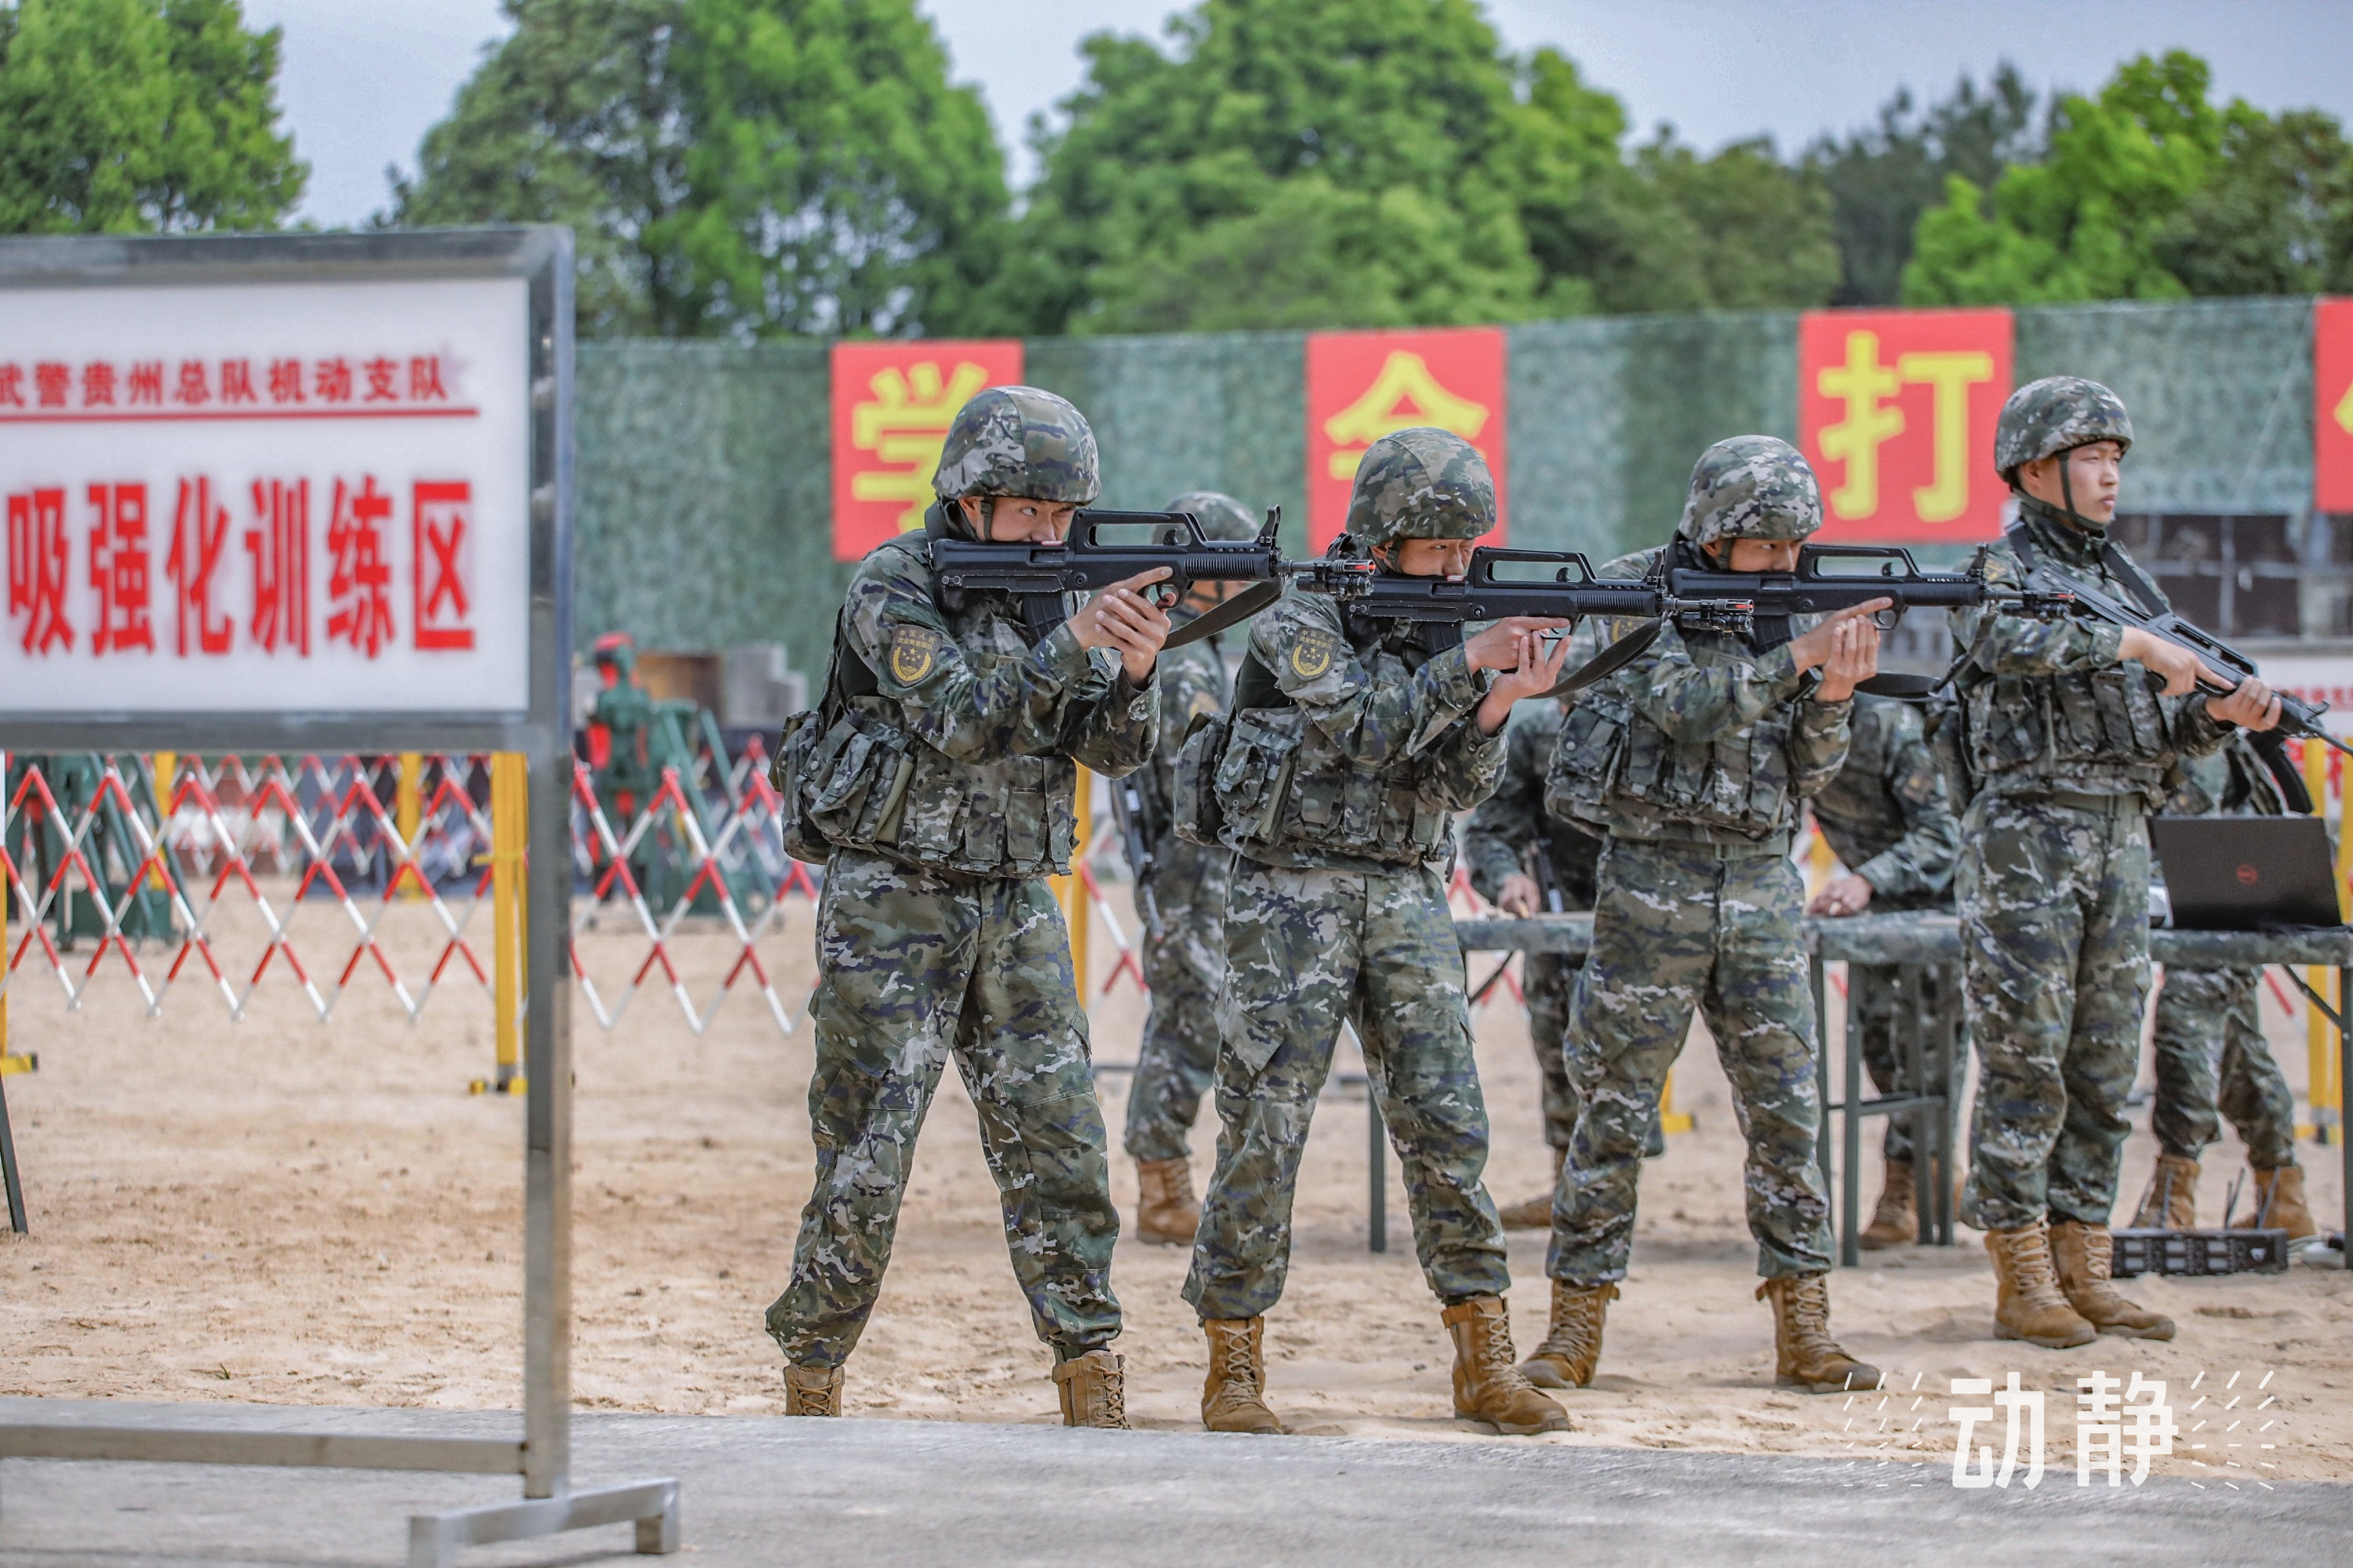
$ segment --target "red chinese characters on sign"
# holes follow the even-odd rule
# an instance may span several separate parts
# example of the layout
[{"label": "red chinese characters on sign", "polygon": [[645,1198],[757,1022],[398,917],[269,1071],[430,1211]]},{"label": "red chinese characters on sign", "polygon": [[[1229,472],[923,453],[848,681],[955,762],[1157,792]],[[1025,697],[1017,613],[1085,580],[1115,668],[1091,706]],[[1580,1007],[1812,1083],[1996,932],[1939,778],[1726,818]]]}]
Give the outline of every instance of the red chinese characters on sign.
[{"label": "red chinese characters on sign", "polygon": [[67,527],[64,488],[39,488],[6,496],[9,615],[19,625],[22,647],[28,654],[47,654],[56,648],[70,652],[75,641],[67,599],[70,573],[71,550]]},{"label": "red chinese characters on sign", "polygon": [[92,514],[89,545],[90,579],[96,599],[90,634],[93,654],[155,650],[151,617],[147,489],[143,483],[90,484],[87,493]]},{"label": "red chinese characters on sign", "polygon": [[414,487],[411,565],[415,645],[421,650],[459,651],[473,648],[474,635],[466,585],[470,574],[471,503],[469,482],[419,482]]},{"label": "red chinese characters on sign", "polygon": [[2353,298],[2321,301],[2315,309],[2313,358],[2315,400],[2313,459],[2316,510],[2353,514]]},{"label": "red chinese characters on sign", "polygon": [[80,418],[262,418],[330,403],[344,417],[472,413],[453,405],[448,387],[453,373],[439,355],[393,355],[380,353],[302,359],[254,355],[168,361],[0,361],[0,424]]},{"label": "red chinese characters on sign", "polygon": [[330,554],[328,638],[343,641],[372,659],[377,657],[395,631],[388,589],[392,574],[385,557],[385,524],[392,513],[392,500],[381,492],[374,476],[368,475],[353,493],[340,478],[335,482],[328,534]]},{"label": "red chinese characters on sign", "polygon": [[1319,551],[1344,529],[1354,479],[1365,450],[1375,440],[1399,429],[1426,426],[1447,429],[1472,444],[1484,456],[1497,485],[1498,524],[1483,542],[1500,546],[1506,536],[1505,486],[1507,470],[1504,336],[1499,328],[1405,333],[1337,333],[1311,334],[1307,346],[1309,542]]},{"label": "red chinese characters on sign", "polygon": [[985,387],[1019,383],[1023,373],[1023,345],[1017,340],[839,343],[832,350],[833,557],[854,560],[897,534],[917,527],[933,498],[932,484],[948,425],[964,403]]},{"label": "red chinese characters on sign", "polygon": [[180,481],[173,539],[164,571],[174,586],[175,653],[185,658],[192,651],[213,656],[228,652],[231,645],[234,623],[215,600],[227,596],[220,577],[231,522],[227,508],[216,500],[210,478],[202,476]]},{"label": "red chinese characters on sign", "polygon": [[2011,387],[2012,317],[2007,310],[1810,313],[1801,320],[1799,336],[1799,446],[1820,481],[1826,510],[1822,539],[1855,542],[1979,542],[1998,533],[2007,489],[1990,461],[1995,422]]},{"label": "red chinese characters on sign", "polygon": [[257,480],[252,484],[252,521],[243,536],[251,565],[252,597],[248,625],[249,641],[267,653],[288,652],[307,657],[311,650],[309,579],[310,488],[308,481]]}]

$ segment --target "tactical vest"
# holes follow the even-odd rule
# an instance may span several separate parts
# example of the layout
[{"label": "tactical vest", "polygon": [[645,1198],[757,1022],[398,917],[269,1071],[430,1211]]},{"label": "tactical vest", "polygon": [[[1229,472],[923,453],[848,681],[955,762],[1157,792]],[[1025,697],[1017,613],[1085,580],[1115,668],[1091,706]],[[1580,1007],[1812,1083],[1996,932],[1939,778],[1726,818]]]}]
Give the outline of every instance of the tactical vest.
[{"label": "tactical vest", "polygon": [[[1971,662],[1959,673],[1961,736],[1973,791],[1999,781],[2050,779],[2057,787],[2088,768],[2100,768],[2145,793],[2161,794],[2173,756],[2169,726],[2148,671],[2122,665],[2049,675],[1986,674]],[[2152,614],[2163,610],[2164,599],[2112,541],[2104,547],[2102,562],[2126,595]],[[2042,554],[2022,527],[2012,528],[2006,541],[2031,572]]]},{"label": "tactical vest", "polygon": [[[818,708],[793,716],[785,728],[773,770],[784,820],[786,848],[797,858],[819,863],[839,848],[868,851],[932,870],[985,876],[1025,878],[1067,874],[1076,843],[1076,765],[1067,757],[1006,755],[976,761],[952,759],[906,728],[896,702],[882,695],[873,672],[846,635],[845,610],[838,619],[825,697]],[[979,673],[1004,660],[1029,656],[1028,638],[1017,634],[998,595],[936,595],[964,658]],[[878,548],[925,551],[923,537],[901,535]]]},{"label": "tactical vest", "polygon": [[[1425,752],[1369,768],[1348,758],[1286,694],[1253,651],[1243,657],[1230,719],[1222,724],[1222,744],[1197,733],[1205,752],[1217,746],[1214,771],[1207,781],[1215,798],[1221,842],[1238,851],[1270,850],[1310,859],[1334,855],[1396,865],[1418,864],[1443,854],[1451,842],[1452,812],[1430,786],[1436,767]],[[1344,636],[1375,682],[1403,683],[1430,657],[1460,642],[1460,627],[1377,620],[1347,613]],[[1187,793],[1180,760],[1178,793]]]},{"label": "tactical vest", "polygon": [[[1546,807],[1554,815],[1600,825],[1641,826],[1681,822],[1761,840],[1793,830],[1796,815],[1787,747],[1798,716],[1794,703],[1778,703],[1747,727],[1696,740],[1678,741],[1638,710],[1617,688],[1606,683],[1587,689],[1567,716],[1546,785]],[[1692,661],[1705,667],[1748,663],[1754,657],[1744,644],[1729,636],[1694,630],[1683,635]]]}]

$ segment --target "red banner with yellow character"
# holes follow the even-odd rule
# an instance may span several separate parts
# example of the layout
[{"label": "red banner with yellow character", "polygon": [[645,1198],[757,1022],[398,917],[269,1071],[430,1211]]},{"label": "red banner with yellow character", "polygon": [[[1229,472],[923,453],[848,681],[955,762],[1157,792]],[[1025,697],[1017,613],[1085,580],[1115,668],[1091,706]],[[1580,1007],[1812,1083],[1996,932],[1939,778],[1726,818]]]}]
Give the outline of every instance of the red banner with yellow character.
[{"label": "red banner with yellow character", "polygon": [[2353,514],[2353,298],[2320,301],[2315,310],[2314,367],[2315,396],[2313,459],[2316,510]]},{"label": "red banner with yellow character", "polygon": [[833,553],[836,559],[855,560],[889,537],[921,525],[945,434],[955,413],[974,395],[987,386],[1019,383],[1023,371],[1023,349],[1019,340],[841,342],[832,349],[833,466]]},{"label": "red banner with yellow character", "polygon": [[1820,482],[1825,505],[1824,540],[1866,543],[1978,543],[1998,533],[2007,489],[1990,461],[1996,420],[2011,388],[2013,326],[2010,312],[2000,310],[1809,312],[1801,320],[1799,344],[1799,445]]},{"label": "red banner with yellow character", "polygon": [[1366,448],[1382,436],[1402,429],[1427,426],[1451,430],[1481,450],[1495,478],[1499,512],[1497,527],[1484,542],[1504,543],[1506,461],[1504,335],[1499,328],[1413,332],[1335,333],[1311,334],[1307,344],[1308,471],[1310,544],[1319,551],[1344,529],[1352,482]]}]

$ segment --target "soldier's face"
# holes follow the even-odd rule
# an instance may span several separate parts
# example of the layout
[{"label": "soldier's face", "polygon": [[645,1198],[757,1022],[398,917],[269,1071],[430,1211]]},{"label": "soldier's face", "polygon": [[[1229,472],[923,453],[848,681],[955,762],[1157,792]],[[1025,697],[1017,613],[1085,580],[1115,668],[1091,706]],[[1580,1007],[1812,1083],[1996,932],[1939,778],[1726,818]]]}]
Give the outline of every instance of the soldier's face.
[{"label": "soldier's face", "polygon": [[1799,541],[1743,538],[1730,541],[1718,541],[1715,547],[1728,571],[1742,574],[1779,574],[1795,572],[1801,545]]},{"label": "soldier's face", "polygon": [[991,543],[1015,543],[1058,544],[1067,537],[1071,520],[1077,508],[1074,504],[1029,498],[997,497],[991,519],[984,524],[982,502],[977,498],[960,498],[968,523],[976,535]]},{"label": "soldier's face", "polygon": [[1469,539],[1402,539],[1392,548],[1376,548],[1374,555],[1391,563],[1401,575],[1456,578],[1466,576],[1476,543]]},{"label": "soldier's face", "polygon": [[[2073,448],[2070,451],[2021,465],[2019,471],[2021,485],[2029,494],[2054,507],[2065,506],[2068,491],[2072,490],[2074,511],[2102,525],[2113,520],[2117,503],[2123,452],[2117,442],[2102,440]],[[2061,467],[2066,465],[2068,484],[2062,488]]]}]

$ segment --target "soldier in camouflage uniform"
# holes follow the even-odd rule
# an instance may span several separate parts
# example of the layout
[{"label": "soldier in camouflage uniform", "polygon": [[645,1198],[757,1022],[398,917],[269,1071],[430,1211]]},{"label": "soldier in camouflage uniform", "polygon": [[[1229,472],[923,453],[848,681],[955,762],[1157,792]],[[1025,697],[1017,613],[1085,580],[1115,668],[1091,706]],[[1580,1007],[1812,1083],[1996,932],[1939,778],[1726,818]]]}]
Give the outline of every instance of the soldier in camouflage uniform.
[{"label": "soldier in camouflage uniform", "polygon": [[[1809,905],[1809,914],[1836,917],[1869,912],[1948,911],[1959,830],[1946,780],[1927,746],[1921,718],[1909,704],[1858,694],[1851,719],[1848,759],[1834,779],[1810,801],[1814,818],[1844,868]],[[1899,1086],[1896,1039],[1898,1009],[1905,1004],[1894,966],[1850,964],[1847,978],[1852,1024],[1861,1032],[1861,1054],[1877,1092],[1889,1094]],[[1914,1115],[1890,1116],[1883,1140],[1884,1184],[1873,1221],[1859,1238],[1862,1248],[1879,1250],[1914,1241],[1918,1234]],[[1957,1010],[1957,975],[1946,965],[1924,968],[1919,1009],[1929,1017]],[[1957,1107],[1967,1064],[1965,1049],[1957,1041],[1950,1060],[1949,1107]]]},{"label": "soldier in camouflage uniform", "polygon": [[[1215,1006],[1222,982],[1225,889],[1230,854],[1222,848],[1190,844],[1174,832],[1173,790],[1176,757],[1194,721],[1225,712],[1230,695],[1221,641],[1216,634],[1166,653],[1158,664],[1164,715],[1153,762],[1128,780],[1145,808],[1135,829],[1149,837],[1149,868],[1136,868],[1136,904],[1144,926],[1142,969],[1151,1002],[1130,1092],[1124,1131],[1124,1150],[1137,1163],[1140,1193],[1137,1235],[1145,1243],[1191,1245],[1199,1222],[1187,1142],[1215,1071],[1218,1045]],[[1170,501],[1166,510],[1191,514],[1211,539],[1254,539],[1258,527],[1240,501],[1215,492],[1192,492]],[[1179,629],[1220,601],[1224,585],[1201,584],[1170,615]]]},{"label": "soldier in camouflage uniform", "polygon": [[[1585,1106],[1556,1194],[1547,1270],[1554,1281],[1551,1333],[1522,1369],[1544,1386],[1586,1386],[1597,1367],[1606,1309],[1628,1267],[1644,1133],[1695,1011],[1706,1016],[1747,1138],[1746,1210],[1776,1325],[1777,1382],[1818,1392],[1876,1387],[1879,1373],[1846,1355],[1829,1336],[1827,1198],[1817,1166],[1816,1028],[1801,926],[1802,885],[1788,856],[1799,800],[1820,790],[1844,762],[1852,689],[1876,667],[1878,599],[1802,632],[1760,620],[1749,635],[1666,625],[1649,651],[1580,694],[1563,727],[1546,806],[1604,829],[1591,954],[1572,992],[1567,1054]],[[1666,557],[1713,571],[1788,571],[1822,517],[1816,479],[1795,449],[1768,437],[1721,440],[1700,456],[1673,541],[1604,568],[1604,577],[1642,577]]]},{"label": "soldier in camouflage uniform", "polygon": [[[2280,1226],[2298,1239],[2316,1231],[2294,1150],[2295,1100],[2262,1029],[2258,1005],[2261,968],[2201,970],[2168,966],[2154,1011],[2152,1046],[2157,1078],[2151,1123],[2161,1150],[2133,1224],[2145,1227],[2194,1228],[2201,1152],[2220,1139],[2218,1114],[2230,1119],[2245,1146],[2255,1185],[2252,1208],[2228,1223],[2239,1227]],[[2282,815],[2292,808],[2283,785],[2290,781],[2307,810],[2310,800],[2274,733],[2234,741],[2221,753],[2190,762],[2166,808],[2171,816]]]},{"label": "soldier in camouflage uniform", "polygon": [[1067,935],[1045,876],[1067,871],[1076,832],[1074,762],[1116,778],[1148,759],[1159,715],[1155,660],[1169,626],[1140,576],[1094,596],[1041,637],[1010,595],[940,588],[930,567],[930,539],[1053,540],[1098,490],[1097,449],[1082,416],[1053,394],[1017,386],[985,390],[958,412],[946,437],[924,529],[881,544],[858,567],[839,620],[825,706],[787,730],[778,756],[789,839],[819,836],[829,847],[816,936],[820,979],[812,1002],[816,1063],[808,1097],[817,1169],[786,1288],[765,1315],[786,1361],[787,1414],[838,1414],[848,1359],[879,1294],[921,1124],[944,1065],[953,1057],[976,1107],[985,1155],[1000,1190],[1008,1245],[1039,1338],[1052,1347],[1066,1424],[1124,1426],[1121,1359],[1107,1348],[1121,1325],[1108,1276],[1118,1224],[1109,1191],[1104,1128],[1091,1080],[1086,1018],[1075,992]]},{"label": "soldier in camouflage uniform", "polygon": [[[1493,789],[1512,703],[1552,687],[1568,650],[1563,639],[1547,658],[1540,633],[1561,621],[1514,617],[1463,641],[1458,628],[1370,618],[1295,587],[1254,621],[1229,726],[1198,736],[1183,767],[1194,778],[1209,768],[1223,842],[1237,856],[1229,890],[1217,1095],[1223,1129],[1184,1295],[1200,1313],[1211,1351],[1202,1416],[1211,1430],[1282,1431],[1264,1399],[1263,1316],[1281,1297],[1288,1266],[1293,1189],[1312,1117],[1344,1022],[1353,1027],[1405,1178],[1419,1256],[1455,1347],[1454,1411],[1508,1434],[1563,1429],[1566,1414],[1515,1372],[1503,1297],[1509,1285],[1504,1237],[1482,1180],[1489,1133],[1474,1065],[1461,957],[1444,890],[1456,813]],[[1384,571],[1458,576],[1497,516],[1492,478],[1475,449],[1445,431],[1417,428],[1384,437],[1366,450],[1354,482],[1347,532]],[[1179,809],[1186,831],[1201,835],[1208,821]]]},{"label": "soldier in camouflage uniform", "polygon": [[[1493,795],[1477,808],[1464,827],[1463,850],[1473,887],[1505,914],[1518,916],[1591,910],[1600,838],[1582,826],[1550,815],[1544,808],[1545,783],[1567,704],[1539,703],[1524,706],[1509,726],[1503,778]],[[1575,1130],[1579,1107],[1562,1049],[1574,967],[1565,954],[1533,952],[1525,955],[1524,983],[1532,1047],[1539,1068],[1544,1137],[1554,1156],[1555,1181]],[[1552,1202],[1551,1189],[1500,1211],[1505,1229],[1549,1229]]]},{"label": "soldier in camouflage uniform", "polygon": [[[1964,948],[1966,1010],[1980,1071],[1963,1216],[1985,1231],[1997,1277],[1996,1335],[2056,1349],[2087,1342],[2099,1331],[2165,1340],[2172,1321],[2127,1301],[2111,1285],[2109,1227],[2149,975],[2147,934],[2149,848],[2146,814],[2162,805],[2178,763],[2221,748],[2235,723],[2271,728],[2278,705],[2259,681],[2211,700],[2195,690],[2201,674],[2226,686],[2190,652],[2140,630],[2075,619],[2049,622],[1989,609],[1957,613],[1958,705],[1940,716],[1938,746],[1964,768],[1971,788],[1956,882]],[[2061,376],[2020,387],[2003,406],[1995,435],[1995,464],[2013,489],[2019,522],[1986,556],[1989,579],[2020,585],[2038,563],[2155,609],[2164,599],[2106,534],[2133,427],[2120,399],[2100,384]]]}]

